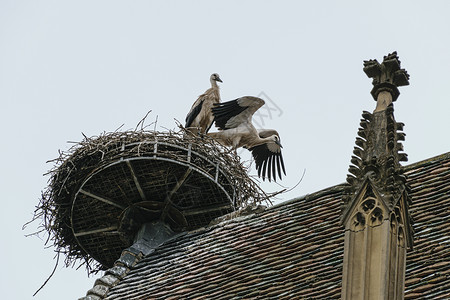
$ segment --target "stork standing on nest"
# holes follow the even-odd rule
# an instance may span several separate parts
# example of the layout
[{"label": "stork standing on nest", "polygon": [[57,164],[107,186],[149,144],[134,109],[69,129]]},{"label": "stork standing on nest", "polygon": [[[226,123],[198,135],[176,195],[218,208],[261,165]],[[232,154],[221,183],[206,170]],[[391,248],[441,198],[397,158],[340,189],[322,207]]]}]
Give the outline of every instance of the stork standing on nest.
[{"label": "stork standing on nest", "polygon": [[286,175],[285,168],[281,152],[281,146],[279,134],[276,130],[270,129],[265,129],[257,130],[252,123],[252,117],[255,112],[266,103],[258,97],[246,96],[227,102],[214,104],[212,111],[215,123],[220,132],[210,133],[208,135],[214,138],[223,145],[232,147],[232,149],[243,147],[251,151],[255,162],[259,178],[262,175],[263,182],[267,176],[269,181],[272,179],[276,182],[276,171],[280,179],[282,178],[281,171]]},{"label": "stork standing on nest", "polygon": [[212,114],[211,109],[215,103],[220,103],[220,98],[219,87],[217,83],[222,81],[217,73],[213,73],[210,77],[211,86],[204,94],[200,95],[196,101],[195,101],[186,117],[186,122],[185,127],[192,132],[198,131],[199,133],[204,134],[208,132],[213,123],[214,118]]}]

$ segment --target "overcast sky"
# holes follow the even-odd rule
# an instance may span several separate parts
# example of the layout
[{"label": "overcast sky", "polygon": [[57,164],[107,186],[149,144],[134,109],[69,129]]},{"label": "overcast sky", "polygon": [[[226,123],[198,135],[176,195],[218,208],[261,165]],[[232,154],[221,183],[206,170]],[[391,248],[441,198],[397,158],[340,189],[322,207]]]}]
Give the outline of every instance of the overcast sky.
[{"label": "overcast sky", "polygon": [[[381,62],[384,55],[397,50],[403,67],[411,75],[410,86],[400,88],[401,95],[395,104],[395,119],[405,123],[405,150],[411,163],[450,151],[450,100],[450,1],[165,1],[44,1],[0,0],[0,88],[2,140],[1,155],[3,159],[0,176],[3,205],[0,216],[2,239],[0,250],[2,269],[0,280],[2,299],[29,299],[53,270],[53,248],[44,249],[44,240],[23,236],[36,230],[36,223],[22,231],[22,225],[30,219],[49,178],[42,175],[53,166],[45,161],[58,157],[58,149],[67,150],[71,145],[66,141],[81,141],[83,132],[87,137],[114,130],[125,123],[123,129],[132,129],[150,109],[149,122],[158,117],[159,129],[176,127],[174,119],[183,121],[193,101],[208,88],[210,74],[217,71],[223,80],[221,87],[222,100],[231,100],[244,95],[262,96],[270,109],[261,111],[265,115],[257,120],[262,127],[277,129],[281,137],[287,174],[281,185],[293,187],[306,169],[304,179],[296,189],[281,196],[279,201],[292,199],[345,181],[362,110],[374,110],[375,103],[370,94],[371,81],[362,71],[363,60],[376,59]],[[88,278],[84,269],[67,269],[60,266],[51,280],[34,299],[76,299],[85,295],[99,275]],[[280,186],[272,183],[262,185],[266,191],[279,190]],[[242,151],[244,159],[250,159],[248,153]]]}]

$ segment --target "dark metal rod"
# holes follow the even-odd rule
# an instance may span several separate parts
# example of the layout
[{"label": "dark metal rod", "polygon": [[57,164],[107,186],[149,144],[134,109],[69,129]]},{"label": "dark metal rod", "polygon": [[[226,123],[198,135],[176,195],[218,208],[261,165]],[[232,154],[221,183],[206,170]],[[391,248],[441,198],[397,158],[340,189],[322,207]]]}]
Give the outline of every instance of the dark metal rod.
[{"label": "dark metal rod", "polygon": [[97,233],[105,232],[115,230],[119,229],[118,228],[117,226],[111,226],[109,227],[103,228],[94,230],[81,232],[75,233],[73,234],[77,237],[81,236],[94,234]]},{"label": "dark metal rod", "polygon": [[133,179],[133,180],[138,191],[142,200],[145,201],[146,201],[146,197],[142,188],[135,173],[130,161],[128,159],[126,162],[131,172]]},{"label": "dark metal rod", "polygon": [[101,196],[96,195],[90,192],[86,191],[82,189],[80,189],[79,192],[85,195],[95,199],[103,202],[114,206],[123,209],[127,208],[126,207],[116,203],[113,201]]}]

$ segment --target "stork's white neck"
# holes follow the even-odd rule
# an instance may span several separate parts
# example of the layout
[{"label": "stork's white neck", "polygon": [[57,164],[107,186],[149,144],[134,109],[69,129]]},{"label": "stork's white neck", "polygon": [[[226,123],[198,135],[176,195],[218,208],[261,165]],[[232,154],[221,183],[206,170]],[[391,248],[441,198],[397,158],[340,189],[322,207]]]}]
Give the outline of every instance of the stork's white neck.
[{"label": "stork's white neck", "polygon": [[211,87],[215,89],[219,89],[219,87],[216,80],[215,80],[211,78],[210,80],[211,84]]},{"label": "stork's white neck", "polygon": [[249,145],[248,148],[255,147],[253,146],[258,146],[267,143],[271,143],[275,144],[272,137],[260,138],[262,137],[256,136],[252,142],[250,147]]}]

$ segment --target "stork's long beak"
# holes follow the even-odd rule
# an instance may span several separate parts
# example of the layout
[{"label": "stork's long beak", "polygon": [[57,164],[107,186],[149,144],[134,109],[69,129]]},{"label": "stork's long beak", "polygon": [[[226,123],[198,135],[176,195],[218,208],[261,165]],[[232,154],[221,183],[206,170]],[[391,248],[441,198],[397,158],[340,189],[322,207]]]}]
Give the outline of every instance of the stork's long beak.
[{"label": "stork's long beak", "polygon": [[280,148],[284,148],[283,147],[279,141],[275,141],[275,142]]}]

